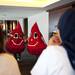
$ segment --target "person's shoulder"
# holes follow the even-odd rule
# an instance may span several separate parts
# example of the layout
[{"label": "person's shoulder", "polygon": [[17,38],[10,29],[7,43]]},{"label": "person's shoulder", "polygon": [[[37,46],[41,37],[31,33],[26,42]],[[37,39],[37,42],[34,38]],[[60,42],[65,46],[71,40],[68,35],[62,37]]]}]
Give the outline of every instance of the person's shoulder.
[{"label": "person's shoulder", "polygon": [[47,47],[47,50],[52,50],[50,49],[55,50],[63,49],[63,46],[55,45],[51,45]]},{"label": "person's shoulder", "polygon": [[18,64],[15,58],[12,54],[7,53],[4,53],[0,54],[0,75],[21,75]]},{"label": "person's shoulder", "polygon": [[10,61],[10,62],[13,61],[11,62],[15,61],[16,63],[16,61],[15,57],[11,54],[7,53],[3,53],[1,54],[0,55],[0,59]]},{"label": "person's shoulder", "polygon": [[50,49],[54,50],[57,50],[62,49],[60,50],[64,49],[64,47],[59,45],[51,45],[46,48],[52,50]]},{"label": "person's shoulder", "polygon": [[61,53],[59,54],[64,53],[65,53],[66,50],[65,49],[63,46],[55,45],[51,45],[47,47],[44,52],[46,52],[50,54],[54,54]]}]

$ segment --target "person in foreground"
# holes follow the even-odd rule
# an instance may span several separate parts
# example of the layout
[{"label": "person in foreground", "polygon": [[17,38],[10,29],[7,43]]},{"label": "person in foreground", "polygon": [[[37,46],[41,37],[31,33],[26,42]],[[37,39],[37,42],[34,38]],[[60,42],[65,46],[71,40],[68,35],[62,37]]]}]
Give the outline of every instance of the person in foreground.
[{"label": "person in foreground", "polygon": [[16,60],[13,55],[10,54],[6,52],[5,51],[3,47],[4,47],[3,44],[4,46],[4,41],[3,37],[4,37],[1,26],[0,24],[0,75],[21,75],[18,65],[17,61]]},{"label": "person in foreground", "polygon": [[60,45],[56,44],[58,45],[53,45],[53,44],[48,46],[41,54],[38,59],[31,71],[31,73],[30,71],[31,75],[75,75],[75,9],[70,9],[66,11],[61,17],[59,21],[58,26],[60,36],[58,37],[60,37],[62,41]]}]

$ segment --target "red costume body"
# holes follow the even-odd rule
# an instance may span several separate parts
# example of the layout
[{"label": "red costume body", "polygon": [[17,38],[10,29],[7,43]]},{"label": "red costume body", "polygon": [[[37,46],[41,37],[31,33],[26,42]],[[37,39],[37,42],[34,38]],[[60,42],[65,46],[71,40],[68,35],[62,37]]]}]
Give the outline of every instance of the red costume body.
[{"label": "red costume body", "polygon": [[37,27],[37,23],[35,23],[32,28],[31,30],[31,34],[29,38],[28,39],[28,43],[27,48],[29,53],[33,55],[39,56],[41,53],[47,46],[40,31],[39,30],[38,25]]},{"label": "red costume body", "polygon": [[13,31],[12,29],[12,33],[11,31],[9,35],[11,36],[7,39],[6,44],[6,49],[9,53],[10,52],[14,54],[19,53],[20,54],[23,50],[24,52],[25,47],[24,43],[23,34],[21,27],[19,23],[19,21],[15,29]]}]

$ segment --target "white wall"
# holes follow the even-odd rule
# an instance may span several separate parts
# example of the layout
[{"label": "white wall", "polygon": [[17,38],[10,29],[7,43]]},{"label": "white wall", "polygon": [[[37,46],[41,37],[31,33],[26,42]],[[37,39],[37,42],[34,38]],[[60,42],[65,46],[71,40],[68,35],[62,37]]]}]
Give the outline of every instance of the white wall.
[{"label": "white wall", "polygon": [[39,29],[43,36],[46,42],[47,44],[48,42],[48,30],[49,26],[48,28],[49,24],[49,21],[48,23],[49,19],[48,16],[49,18],[48,12],[45,12],[45,11],[41,13],[33,16],[28,17],[28,37],[30,35],[31,29],[34,23],[37,22]]}]

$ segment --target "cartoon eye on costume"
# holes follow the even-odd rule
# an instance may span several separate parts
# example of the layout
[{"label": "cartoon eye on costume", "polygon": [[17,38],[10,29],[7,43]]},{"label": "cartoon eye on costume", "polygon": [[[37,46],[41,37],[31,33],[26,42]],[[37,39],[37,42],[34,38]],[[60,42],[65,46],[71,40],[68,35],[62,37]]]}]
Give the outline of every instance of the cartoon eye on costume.
[{"label": "cartoon eye on costume", "polygon": [[17,40],[18,36],[18,33],[15,33],[14,35],[14,39],[15,37]]},{"label": "cartoon eye on costume", "polygon": [[38,37],[37,32],[35,32],[34,35],[34,39],[37,39]]}]

